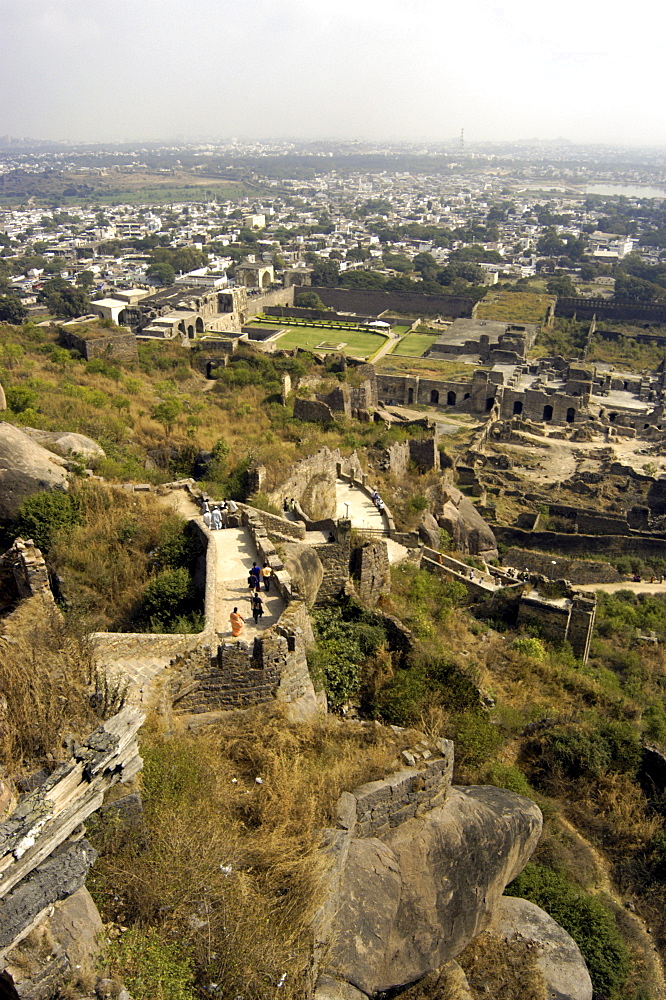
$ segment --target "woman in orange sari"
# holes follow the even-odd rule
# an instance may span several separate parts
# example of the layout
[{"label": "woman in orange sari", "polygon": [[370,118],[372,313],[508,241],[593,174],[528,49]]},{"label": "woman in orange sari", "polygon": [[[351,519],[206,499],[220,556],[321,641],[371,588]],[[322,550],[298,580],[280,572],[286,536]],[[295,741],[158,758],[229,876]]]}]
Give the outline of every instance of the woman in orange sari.
[{"label": "woman in orange sari", "polygon": [[239,637],[243,629],[245,620],[238,612],[237,606],[230,615],[230,621],[231,625],[232,637]]}]

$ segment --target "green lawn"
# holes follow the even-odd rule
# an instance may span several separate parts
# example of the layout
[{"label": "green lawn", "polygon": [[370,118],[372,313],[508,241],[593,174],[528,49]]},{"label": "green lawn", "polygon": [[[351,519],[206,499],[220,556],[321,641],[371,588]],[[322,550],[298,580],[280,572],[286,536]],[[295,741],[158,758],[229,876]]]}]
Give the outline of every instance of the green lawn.
[{"label": "green lawn", "polygon": [[398,342],[390,353],[401,356],[416,357],[422,357],[425,353],[439,337],[439,333],[432,334],[418,333],[410,333]]},{"label": "green lawn", "polygon": [[[382,335],[359,329],[343,329],[337,330],[328,328],[300,326],[296,327],[288,327],[287,332],[277,340],[277,349],[284,349],[301,348],[307,350],[315,350],[320,343],[332,344],[345,343],[344,347],[340,349],[341,353],[356,357],[367,358],[374,354],[382,345],[386,338]],[[318,350],[337,350],[333,346]]]}]

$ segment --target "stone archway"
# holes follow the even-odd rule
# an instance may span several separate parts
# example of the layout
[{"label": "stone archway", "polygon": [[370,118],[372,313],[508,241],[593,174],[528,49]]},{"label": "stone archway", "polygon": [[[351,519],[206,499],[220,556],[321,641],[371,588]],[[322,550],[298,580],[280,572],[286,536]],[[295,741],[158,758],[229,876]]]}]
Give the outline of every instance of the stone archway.
[{"label": "stone archway", "polygon": [[449,391],[447,394],[447,405],[452,406],[456,405],[457,396],[455,391]]},{"label": "stone archway", "polygon": [[573,423],[575,420],[575,408],[569,407],[566,412],[566,421],[569,423]]},{"label": "stone archway", "polygon": [[542,419],[546,422],[551,421],[553,416],[553,409],[552,405],[548,404],[544,406],[543,411]]},{"label": "stone archway", "polygon": [[409,404],[413,404],[414,400],[414,391],[413,387],[408,389],[408,394],[407,403]]},{"label": "stone archway", "polygon": [[200,334],[204,332],[204,323],[202,317],[197,317],[195,324],[195,329],[197,334]]},{"label": "stone archway", "polygon": [[523,411],[523,402],[520,400],[515,400],[513,406],[513,415],[521,415]]},{"label": "stone archway", "polygon": [[430,394],[430,403],[434,405],[439,405],[439,394],[438,390],[433,389]]},{"label": "stone archway", "polygon": [[187,327],[187,335],[189,339],[194,339],[195,333],[195,329],[193,324],[189,324]]}]

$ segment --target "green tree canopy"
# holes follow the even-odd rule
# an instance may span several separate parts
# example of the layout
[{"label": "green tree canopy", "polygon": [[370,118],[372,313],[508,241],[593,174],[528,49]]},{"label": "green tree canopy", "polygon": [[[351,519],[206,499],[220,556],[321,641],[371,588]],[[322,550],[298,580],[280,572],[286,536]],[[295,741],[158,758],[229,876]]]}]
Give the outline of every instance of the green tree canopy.
[{"label": "green tree canopy", "polygon": [[39,294],[39,300],[45,303],[49,311],[54,315],[60,318],[74,318],[86,314],[90,308],[90,303],[88,297],[83,289],[75,288],[64,279],[56,277],[46,282]]},{"label": "green tree canopy", "polygon": [[18,325],[21,324],[27,315],[27,310],[16,295],[9,294],[0,296],[0,321]]}]

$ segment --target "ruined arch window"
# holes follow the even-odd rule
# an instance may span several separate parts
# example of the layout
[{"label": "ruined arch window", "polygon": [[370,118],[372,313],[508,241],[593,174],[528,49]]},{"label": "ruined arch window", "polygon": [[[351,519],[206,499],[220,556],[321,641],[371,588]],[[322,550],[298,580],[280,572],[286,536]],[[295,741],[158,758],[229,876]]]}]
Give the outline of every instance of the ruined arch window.
[{"label": "ruined arch window", "polygon": [[552,420],[553,414],[553,408],[550,404],[546,404],[543,409],[543,420],[548,421]]},{"label": "ruined arch window", "polygon": [[466,400],[470,398],[470,393],[465,393],[463,399],[464,400]]},{"label": "ruined arch window", "polygon": [[408,398],[407,400],[408,404],[412,404],[414,400],[414,392],[413,388],[409,388],[408,391]]},{"label": "ruined arch window", "polygon": [[197,317],[195,325],[197,333],[204,333],[204,323],[202,317]]},{"label": "ruined arch window", "polygon": [[439,404],[439,394],[438,390],[432,390],[430,394],[430,403],[435,405]]},{"label": "ruined arch window", "polygon": [[645,423],[643,429],[645,430],[649,429],[650,425],[647,423]]},{"label": "ruined arch window", "polygon": [[513,406],[513,415],[518,415],[522,414],[523,410],[523,402],[519,400],[515,400]]},{"label": "ruined arch window", "polygon": [[617,414],[618,413],[610,413],[609,416],[609,420],[610,422],[614,422],[616,420]]},{"label": "ruined arch window", "polygon": [[447,394],[447,405],[452,406],[456,404],[457,397],[455,391],[449,391]]},{"label": "ruined arch window", "polygon": [[195,331],[194,326],[190,324],[187,328],[187,334],[188,338],[193,339],[195,335]]},{"label": "ruined arch window", "polygon": [[489,412],[492,408],[493,405],[495,401],[495,397],[488,397],[486,400],[486,412]]},{"label": "ruined arch window", "polygon": [[628,390],[628,381],[624,381],[623,384],[623,390],[626,391]]},{"label": "ruined arch window", "polygon": [[569,407],[566,412],[566,421],[572,424],[575,420],[575,410],[573,407]]}]

